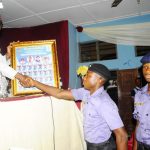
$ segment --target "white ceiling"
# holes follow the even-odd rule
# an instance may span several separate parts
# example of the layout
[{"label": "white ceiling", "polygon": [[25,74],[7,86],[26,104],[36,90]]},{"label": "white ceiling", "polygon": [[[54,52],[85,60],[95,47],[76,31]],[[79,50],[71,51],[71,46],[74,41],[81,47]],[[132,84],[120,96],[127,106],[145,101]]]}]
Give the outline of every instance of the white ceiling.
[{"label": "white ceiling", "polygon": [[114,0],[2,0],[4,7],[4,8],[0,10],[0,14],[3,22],[3,27],[8,28],[13,28],[28,27],[51,23],[60,21],[64,20],[68,20],[73,24],[76,26],[79,25],[83,25],[95,23],[100,22],[107,21],[119,18],[124,18],[126,17],[140,15],[145,14],[149,14],[150,12],[150,0],[140,0],[140,4],[137,3],[138,0],[124,0],[116,7],[111,8],[111,5]]}]

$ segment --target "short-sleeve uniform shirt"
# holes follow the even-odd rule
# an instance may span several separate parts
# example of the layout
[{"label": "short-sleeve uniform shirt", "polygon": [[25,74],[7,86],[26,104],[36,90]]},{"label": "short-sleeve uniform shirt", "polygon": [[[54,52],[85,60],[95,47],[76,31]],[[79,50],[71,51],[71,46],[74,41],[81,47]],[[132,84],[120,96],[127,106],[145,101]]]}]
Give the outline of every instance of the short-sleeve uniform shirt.
[{"label": "short-sleeve uniform shirt", "polygon": [[83,88],[75,89],[71,90],[75,100],[82,100],[83,102],[83,125],[85,140],[91,143],[101,143],[108,140],[110,138],[112,131],[110,131],[124,126],[118,112],[118,109],[116,105],[104,89],[105,88],[101,87],[95,92],[94,92],[91,96],[89,91]]},{"label": "short-sleeve uniform shirt", "polygon": [[148,89],[148,85],[144,86],[140,91],[139,90],[135,96],[134,109],[134,113],[133,113],[135,120],[136,118],[139,122],[139,124],[136,131],[136,139],[140,142],[150,145],[150,94],[147,93]]}]

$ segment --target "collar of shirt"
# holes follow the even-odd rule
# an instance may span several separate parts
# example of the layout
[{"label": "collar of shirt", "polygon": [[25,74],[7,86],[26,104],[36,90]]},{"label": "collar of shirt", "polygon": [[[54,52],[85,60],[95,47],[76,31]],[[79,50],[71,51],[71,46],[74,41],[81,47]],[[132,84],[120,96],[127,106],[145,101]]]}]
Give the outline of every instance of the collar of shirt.
[{"label": "collar of shirt", "polygon": [[91,95],[89,95],[93,97],[96,96],[104,91],[104,87],[103,86],[101,87],[97,90]]},{"label": "collar of shirt", "polygon": [[146,84],[141,90],[141,94],[145,94],[150,95],[146,92],[148,91],[148,84]]},{"label": "collar of shirt", "polygon": [[97,102],[97,97],[101,95],[103,93],[104,89],[103,85],[102,87],[101,87],[97,90],[91,95],[90,94],[89,90],[88,93],[84,95],[84,102],[87,103],[89,102],[93,104],[93,103]]},{"label": "collar of shirt", "polygon": [[137,86],[134,88],[138,90],[141,88]]}]

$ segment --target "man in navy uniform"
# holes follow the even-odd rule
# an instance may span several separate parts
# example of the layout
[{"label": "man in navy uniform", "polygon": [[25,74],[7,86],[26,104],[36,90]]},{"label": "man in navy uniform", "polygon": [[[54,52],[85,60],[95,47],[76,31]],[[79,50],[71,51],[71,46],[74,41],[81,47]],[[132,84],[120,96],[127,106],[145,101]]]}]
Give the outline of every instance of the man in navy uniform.
[{"label": "man in navy uniform", "polygon": [[150,53],[147,53],[141,60],[142,65],[143,63],[143,75],[146,81],[147,81],[147,85],[146,85],[138,91],[136,95],[134,101],[135,99],[134,106],[135,104],[134,113],[134,117],[137,121],[135,133],[134,147],[132,148],[135,150],[150,150]]},{"label": "man in navy uniform", "polygon": [[[83,105],[83,124],[84,134],[87,145],[87,150],[121,150],[127,150],[127,134],[124,128],[124,126],[118,112],[118,109],[116,105],[104,89],[103,85],[110,77],[110,73],[108,69],[108,68],[101,64],[93,64],[89,66],[86,76],[83,78],[83,82],[84,88],[75,89],[69,90],[65,90],[43,84],[42,83],[32,79],[33,78],[28,78],[25,83],[28,83],[28,85],[21,83],[25,87],[35,87],[59,99],[72,100],[82,100],[84,104]],[[115,146],[115,142],[112,142],[111,137],[112,132],[114,133],[116,141],[116,148],[114,148]]]}]

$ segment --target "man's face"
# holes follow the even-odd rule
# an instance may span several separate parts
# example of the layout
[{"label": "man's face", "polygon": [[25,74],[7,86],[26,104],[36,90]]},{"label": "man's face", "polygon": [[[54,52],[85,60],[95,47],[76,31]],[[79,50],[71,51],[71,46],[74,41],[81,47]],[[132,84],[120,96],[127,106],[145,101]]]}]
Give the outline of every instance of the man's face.
[{"label": "man's face", "polygon": [[150,82],[150,63],[147,63],[143,65],[143,74],[145,79],[149,84]]},{"label": "man's face", "polygon": [[87,74],[86,75],[83,79],[83,83],[84,87],[85,88],[89,90],[96,88],[97,84],[99,84],[100,81],[99,81],[101,78],[99,75],[94,72],[88,70]]}]

